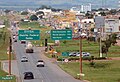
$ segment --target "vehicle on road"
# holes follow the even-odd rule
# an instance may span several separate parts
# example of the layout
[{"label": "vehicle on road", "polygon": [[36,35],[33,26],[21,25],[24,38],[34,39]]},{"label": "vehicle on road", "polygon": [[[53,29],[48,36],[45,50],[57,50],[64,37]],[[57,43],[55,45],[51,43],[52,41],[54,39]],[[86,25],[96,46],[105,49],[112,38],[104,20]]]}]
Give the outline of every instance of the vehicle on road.
[{"label": "vehicle on road", "polygon": [[21,44],[26,44],[26,41],[25,40],[21,40]]},{"label": "vehicle on road", "polygon": [[17,36],[13,35],[13,39],[17,38],[15,37]]},{"label": "vehicle on road", "polygon": [[14,42],[17,42],[17,39],[15,39]]},{"label": "vehicle on road", "polygon": [[31,42],[28,42],[27,46],[26,44],[26,53],[33,53],[33,46]]},{"label": "vehicle on road", "polygon": [[44,63],[45,64],[43,60],[38,60],[37,64],[35,65],[38,67],[44,67]]},{"label": "vehicle on road", "polygon": [[25,56],[23,56],[21,60],[21,62],[28,62],[28,58]]},{"label": "vehicle on road", "polygon": [[24,79],[34,79],[34,76],[32,72],[24,72]]}]

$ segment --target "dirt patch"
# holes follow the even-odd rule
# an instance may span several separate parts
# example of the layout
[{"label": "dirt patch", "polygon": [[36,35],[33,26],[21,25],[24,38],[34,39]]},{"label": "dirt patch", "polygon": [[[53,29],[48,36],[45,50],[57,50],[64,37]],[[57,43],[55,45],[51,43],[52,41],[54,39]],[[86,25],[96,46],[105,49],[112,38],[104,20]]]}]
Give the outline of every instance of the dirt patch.
[{"label": "dirt patch", "polygon": [[117,42],[116,46],[117,45],[120,46],[120,40],[116,40]]}]

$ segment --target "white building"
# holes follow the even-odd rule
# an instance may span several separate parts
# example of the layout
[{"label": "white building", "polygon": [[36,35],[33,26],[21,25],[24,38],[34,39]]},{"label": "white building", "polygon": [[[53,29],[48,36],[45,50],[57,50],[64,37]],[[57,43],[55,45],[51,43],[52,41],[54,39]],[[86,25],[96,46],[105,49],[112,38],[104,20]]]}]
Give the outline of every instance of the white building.
[{"label": "white building", "polygon": [[105,19],[105,29],[104,29],[106,33],[111,33],[120,32],[120,28],[119,25],[120,27],[119,23],[119,19]]},{"label": "white building", "polygon": [[52,13],[52,10],[50,9],[40,9],[36,12],[40,11],[44,12],[45,16],[46,15],[50,13]]},{"label": "white building", "polygon": [[81,5],[81,12],[83,12],[87,13],[87,11],[91,11],[91,4],[87,5]]}]

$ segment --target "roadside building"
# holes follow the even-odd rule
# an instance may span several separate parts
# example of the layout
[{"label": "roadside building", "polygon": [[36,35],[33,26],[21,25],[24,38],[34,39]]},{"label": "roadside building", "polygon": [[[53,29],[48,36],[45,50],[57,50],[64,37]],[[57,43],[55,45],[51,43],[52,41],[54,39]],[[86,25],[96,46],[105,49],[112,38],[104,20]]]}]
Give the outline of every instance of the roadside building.
[{"label": "roadside building", "polygon": [[106,18],[105,21],[105,29],[104,29],[106,33],[120,33],[120,25],[119,18]]}]

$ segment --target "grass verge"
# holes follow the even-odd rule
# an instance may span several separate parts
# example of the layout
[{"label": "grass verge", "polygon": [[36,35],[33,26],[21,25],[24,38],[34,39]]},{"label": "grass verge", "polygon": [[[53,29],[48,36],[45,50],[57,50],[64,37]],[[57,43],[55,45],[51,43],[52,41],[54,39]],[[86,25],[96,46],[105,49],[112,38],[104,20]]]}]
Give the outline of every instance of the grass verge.
[{"label": "grass verge", "polygon": [[[7,22],[6,17],[1,17],[0,16],[0,20],[1,18],[4,19],[5,18],[5,23],[6,27],[1,29],[0,30],[0,36],[1,34],[0,39],[0,76],[3,76],[1,77],[8,75],[8,72],[7,74],[4,70],[3,72],[1,65],[2,67],[1,62],[3,60],[8,60],[7,49],[9,45],[9,37],[10,33],[7,29],[7,28],[9,25],[8,20]],[[2,82],[16,82],[16,79],[14,75],[12,80],[0,80]],[[12,59],[14,59],[14,55],[12,55]]]},{"label": "grass verge", "polygon": [[[91,67],[89,63],[90,62],[83,62],[83,73],[86,75],[82,78],[85,80],[88,80],[92,82],[120,82],[120,70],[119,72],[120,68],[119,61],[95,61],[95,63],[94,67]],[[80,66],[78,62],[71,62],[69,63],[62,63],[64,64],[59,63],[59,65],[62,69],[70,74],[75,77],[77,77],[77,75],[79,72]]]}]

